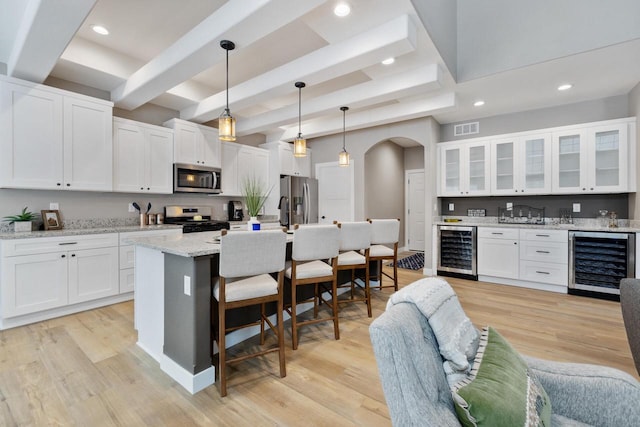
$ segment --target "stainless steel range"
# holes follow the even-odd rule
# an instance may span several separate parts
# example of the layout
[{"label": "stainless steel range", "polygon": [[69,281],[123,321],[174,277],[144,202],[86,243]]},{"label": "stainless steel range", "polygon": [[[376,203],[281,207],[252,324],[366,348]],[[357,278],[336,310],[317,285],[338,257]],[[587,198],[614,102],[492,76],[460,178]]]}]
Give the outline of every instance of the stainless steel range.
[{"label": "stainless steel range", "polygon": [[203,206],[165,206],[165,224],[183,225],[183,233],[187,233],[209,231],[216,231],[230,228],[229,223],[225,221],[214,220],[211,218],[212,214],[212,208]]}]

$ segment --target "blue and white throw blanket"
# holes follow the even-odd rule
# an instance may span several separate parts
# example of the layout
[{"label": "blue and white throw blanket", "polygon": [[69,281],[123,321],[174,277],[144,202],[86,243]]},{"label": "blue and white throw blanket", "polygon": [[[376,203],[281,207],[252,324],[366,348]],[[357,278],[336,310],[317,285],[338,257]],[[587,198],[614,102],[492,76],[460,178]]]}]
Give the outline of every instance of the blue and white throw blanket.
[{"label": "blue and white throw blanket", "polygon": [[451,386],[468,374],[477,351],[480,335],[464,312],[454,291],[445,280],[438,278],[423,278],[401,289],[390,297],[387,303],[387,309],[397,303],[413,303],[428,320],[438,342],[440,352],[445,360],[443,364],[449,385]]}]

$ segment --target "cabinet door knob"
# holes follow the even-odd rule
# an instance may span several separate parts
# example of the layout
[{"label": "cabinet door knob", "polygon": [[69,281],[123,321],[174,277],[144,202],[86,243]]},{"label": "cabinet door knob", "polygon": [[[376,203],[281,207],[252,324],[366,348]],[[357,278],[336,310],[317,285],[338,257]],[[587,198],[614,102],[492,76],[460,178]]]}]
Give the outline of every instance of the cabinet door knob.
[{"label": "cabinet door knob", "polygon": [[70,187],[70,183],[66,183],[66,186],[69,187]]},{"label": "cabinet door knob", "polygon": [[73,257],[74,257],[77,255],[75,254],[70,255]]},{"label": "cabinet door knob", "polygon": [[149,186],[148,188],[147,186],[147,190],[150,190]]},{"label": "cabinet door knob", "polygon": [[61,186],[61,182],[60,184],[59,182],[55,185],[60,186]]},{"label": "cabinet door knob", "polygon": [[63,254],[62,253],[61,258],[65,258],[67,256]]}]

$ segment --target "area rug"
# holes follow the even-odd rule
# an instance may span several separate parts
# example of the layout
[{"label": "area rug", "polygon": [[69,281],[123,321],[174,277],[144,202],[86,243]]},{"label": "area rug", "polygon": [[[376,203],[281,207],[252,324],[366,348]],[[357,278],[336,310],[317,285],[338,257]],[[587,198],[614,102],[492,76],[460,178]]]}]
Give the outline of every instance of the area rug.
[{"label": "area rug", "polygon": [[[424,268],[424,252],[418,252],[414,254],[404,258],[398,260],[398,268],[408,269],[415,270],[419,270]],[[392,267],[393,263],[390,264]]]}]

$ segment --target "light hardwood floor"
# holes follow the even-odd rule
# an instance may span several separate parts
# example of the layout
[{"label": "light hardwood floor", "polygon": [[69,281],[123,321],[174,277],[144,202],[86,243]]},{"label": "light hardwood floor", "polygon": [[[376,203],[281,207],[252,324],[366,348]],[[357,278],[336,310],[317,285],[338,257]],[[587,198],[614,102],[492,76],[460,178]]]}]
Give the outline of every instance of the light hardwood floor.
[{"label": "light hardwood floor", "polygon": [[[390,426],[388,413],[368,335],[369,320],[364,303],[344,305],[341,312],[341,340],[334,341],[330,323],[302,328],[299,350],[291,351],[290,326],[287,321],[287,378],[278,378],[277,355],[241,363],[229,375],[228,397],[220,398],[216,387],[210,387],[192,396],[164,374],[156,362],[135,345],[136,335],[133,325],[133,302],[129,302],[0,332],[0,426],[76,425],[81,426],[255,426],[271,425],[306,426]],[[447,278],[457,292],[467,314],[477,326],[493,325],[522,353],[555,360],[607,364],[637,376],[626,340],[619,303],[456,279]],[[383,311],[389,292],[377,292],[372,297],[374,318]],[[421,277],[419,273],[400,269],[400,280],[403,286]]]}]

